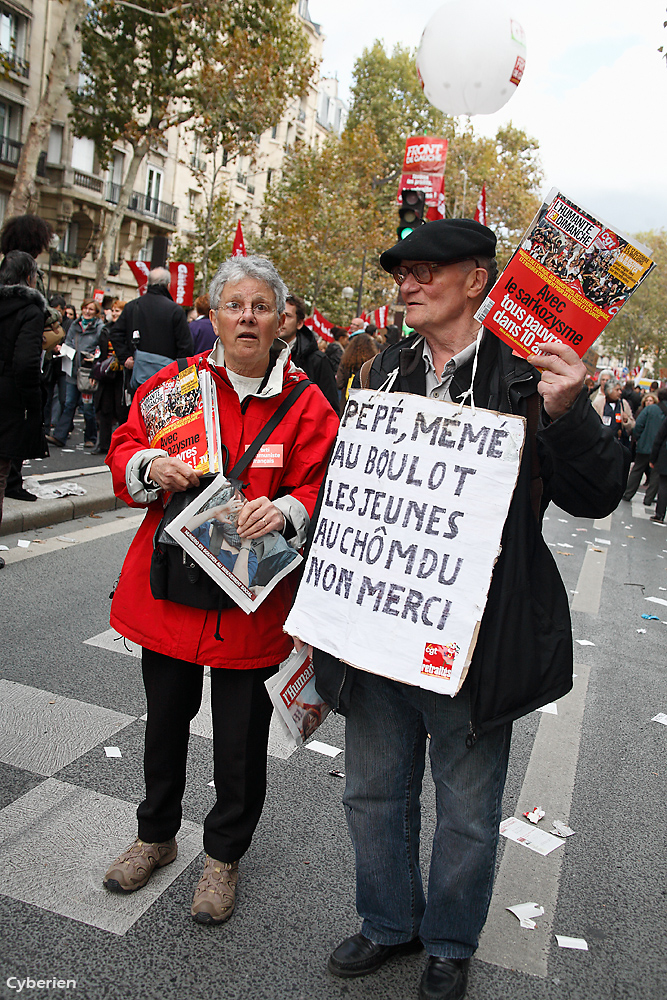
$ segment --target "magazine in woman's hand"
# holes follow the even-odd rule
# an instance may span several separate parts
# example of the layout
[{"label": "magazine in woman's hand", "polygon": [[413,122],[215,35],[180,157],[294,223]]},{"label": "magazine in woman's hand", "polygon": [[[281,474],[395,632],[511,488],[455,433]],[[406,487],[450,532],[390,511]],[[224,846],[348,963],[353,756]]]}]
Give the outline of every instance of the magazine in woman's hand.
[{"label": "magazine in woman's hand", "polygon": [[247,613],[255,611],[280,579],[297,567],[302,561],[300,554],[275,530],[252,541],[240,537],[237,531],[238,515],[247,501],[242,492],[221,473],[212,483],[167,526],[166,530],[178,543],[231,598]]}]

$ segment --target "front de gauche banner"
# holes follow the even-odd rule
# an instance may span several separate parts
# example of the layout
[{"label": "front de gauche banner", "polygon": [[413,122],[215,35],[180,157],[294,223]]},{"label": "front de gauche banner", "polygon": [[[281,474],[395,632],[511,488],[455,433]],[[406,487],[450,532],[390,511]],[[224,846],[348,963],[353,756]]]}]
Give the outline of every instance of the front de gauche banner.
[{"label": "front de gauche banner", "polygon": [[459,415],[457,405],[421,396],[353,389],[341,423],[323,489],[322,505],[297,596],[284,628],[287,632],[362,669],[452,696],[458,691],[470,663],[512,494],[516,483],[525,434],[525,419],[478,408],[475,414],[467,407]]}]

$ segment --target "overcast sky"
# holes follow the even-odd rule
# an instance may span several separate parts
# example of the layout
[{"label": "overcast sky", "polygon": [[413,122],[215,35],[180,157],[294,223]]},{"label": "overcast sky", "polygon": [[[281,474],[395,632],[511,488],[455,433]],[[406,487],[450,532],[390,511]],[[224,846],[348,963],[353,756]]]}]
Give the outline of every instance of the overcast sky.
[{"label": "overcast sky", "polygon": [[[494,115],[472,117],[473,126],[481,134],[493,136],[499,125],[511,121],[539,141],[545,176],[544,192],[554,185],[609,223],[630,233],[667,227],[667,66],[656,49],[667,42],[666,0],[519,0],[511,0],[509,9],[525,30],[527,45],[526,69],[521,83],[507,105]],[[437,0],[321,0],[309,0],[311,19],[321,24],[325,37],[322,74],[339,77],[341,97],[348,99],[354,60],[378,37],[391,49],[397,42],[416,48],[428,19],[442,4]]]}]

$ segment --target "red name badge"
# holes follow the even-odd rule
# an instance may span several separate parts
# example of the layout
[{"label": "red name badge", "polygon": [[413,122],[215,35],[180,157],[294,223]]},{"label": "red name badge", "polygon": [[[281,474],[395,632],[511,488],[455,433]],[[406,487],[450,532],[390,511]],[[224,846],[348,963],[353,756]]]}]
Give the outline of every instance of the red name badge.
[{"label": "red name badge", "polygon": [[263,444],[260,448],[252,462],[251,467],[272,467],[283,468],[283,444]]}]

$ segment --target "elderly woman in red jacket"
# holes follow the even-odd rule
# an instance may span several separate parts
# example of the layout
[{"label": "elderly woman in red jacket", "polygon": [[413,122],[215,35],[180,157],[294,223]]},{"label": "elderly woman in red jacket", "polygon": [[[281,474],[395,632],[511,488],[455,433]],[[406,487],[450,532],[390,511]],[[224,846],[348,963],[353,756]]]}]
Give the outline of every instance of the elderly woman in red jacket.
[{"label": "elderly woman in red jacket", "polygon": [[[201,705],[204,664],[210,666],[216,802],[204,822],[205,867],[192,903],[192,916],[198,923],[217,924],[229,918],[234,908],[238,863],[248,847],[262,811],[265,794],[268,729],[272,708],[264,683],[290,651],[291,641],[282,630],[296,584],[293,572],[282,579],[250,617],[236,606],[216,613],[153,597],[149,577],[154,535],[169,494],[197,485],[198,476],[189,465],[151,446],[141,413],[141,399],[179,370],[175,362],[145,383],[136,393],[127,423],[116,429],[107,460],[113,474],[116,494],[131,505],[149,507],[128,553],[112,603],[111,624],[123,635],[142,646],[142,668],[148,706],[144,763],[147,796],[138,808],[138,838],[105,873],[104,885],[112,891],[131,892],[145,885],[154,869],[174,861],[185,780],[189,724]],[[289,348],[279,337],[285,318],[286,287],[271,262],[255,256],[227,260],[218,271],[210,288],[211,318],[218,338],[211,352],[194,361],[211,373],[217,394],[223,442],[228,450],[230,467],[236,463],[304,374],[291,363]],[[309,385],[269,436],[271,465],[257,457],[242,474],[247,501],[237,519],[237,534],[243,539],[258,540],[271,531],[280,531],[295,549],[303,544],[339,421],[317,386]]]}]

